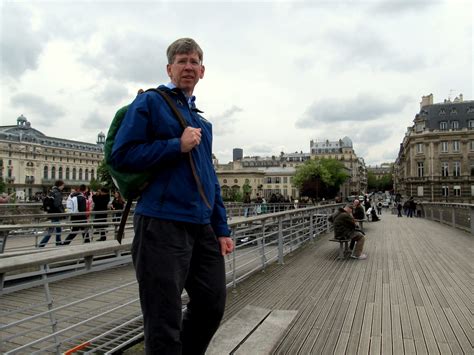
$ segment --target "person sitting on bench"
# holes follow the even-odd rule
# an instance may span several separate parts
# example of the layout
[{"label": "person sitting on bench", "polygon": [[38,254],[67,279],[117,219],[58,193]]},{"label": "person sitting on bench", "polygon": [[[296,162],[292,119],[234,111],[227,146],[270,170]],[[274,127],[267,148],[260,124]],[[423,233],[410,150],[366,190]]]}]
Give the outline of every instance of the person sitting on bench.
[{"label": "person sitting on bench", "polygon": [[357,199],[355,199],[353,203],[353,215],[354,219],[359,220],[364,220],[365,218],[365,211],[363,206],[361,205],[359,200]]},{"label": "person sitting on bench", "polygon": [[351,257],[359,260],[363,260],[367,258],[367,255],[362,253],[365,240],[365,237],[362,231],[358,230],[356,223],[352,215],[352,210],[350,205],[346,205],[344,208],[340,208],[333,214],[329,217],[329,221],[334,224],[334,231],[335,239],[343,240],[350,239],[352,247],[355,242],[355,248]]}]

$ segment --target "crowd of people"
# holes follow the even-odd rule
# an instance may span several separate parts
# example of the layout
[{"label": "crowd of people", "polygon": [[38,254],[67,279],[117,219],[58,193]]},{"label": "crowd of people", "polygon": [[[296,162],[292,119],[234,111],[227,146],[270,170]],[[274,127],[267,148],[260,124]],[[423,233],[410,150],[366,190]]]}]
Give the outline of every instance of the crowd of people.
[{"label": "crowd of people", "polygon": [[43,208],[47,213],[52,215],[49,218],[53,224],[59,224],[65,213],[71,214],[70,219],[72,223],[79,224],[72,227],[69,234],[62,241],[62,228],[60,225],[49,227],[37,247],[45,247],[54,233],[56,246],[60,246],[69,245],[80,232],[84,243],[91,243],[91,237],[88,226],[80,225],[92,221],[97,224],[94,229],[93,234],[98,236],[98,241],[103,241],[107,240],[108,218],[107,210],[118,210],[112,217],[112,222],[118,222],[125,204],[120,192],[116,191],[112,200],[109,190],[103,187],[96,191],[91,191],[90,188],[83,184],[77,187],[71,189],[67,197],[63,196],[63,190],[66,184],[61,180],[57,180],[51,190],[43,197]]}]

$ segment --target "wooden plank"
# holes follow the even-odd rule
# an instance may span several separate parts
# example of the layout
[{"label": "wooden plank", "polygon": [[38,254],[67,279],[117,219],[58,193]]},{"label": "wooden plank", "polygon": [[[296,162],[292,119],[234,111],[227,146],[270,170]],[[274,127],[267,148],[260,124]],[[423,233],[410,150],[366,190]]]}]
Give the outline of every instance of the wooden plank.
[{"label": "wooden plank", "polygon": [[[236,355],[244,355],[253,354],[257,355],[262,354],[270,354],[276,345],[279,339],[286,329],[296,316],[297,312],[296,310],[273,310],[270,314],[258,328],[245,341],[235,352]],[[206,354],[210,354],[208,351]]]},{"label": "wooden plank", "polygon": [[236,349],[239,345],[268,315],[271,311],[268,309],[248,305],[222,325],[220,327],[211,341],[206,354],[211,355],[229,354]]}]

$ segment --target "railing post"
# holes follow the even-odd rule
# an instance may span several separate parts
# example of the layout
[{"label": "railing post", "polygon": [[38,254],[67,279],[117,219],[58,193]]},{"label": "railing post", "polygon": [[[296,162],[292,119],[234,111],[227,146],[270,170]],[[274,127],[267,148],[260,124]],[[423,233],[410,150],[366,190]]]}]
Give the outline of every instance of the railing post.
[{"label": "railing post", "polygon": [[456,206],[452,205],[452,227],[455,228],[456,228],[455,213],[455,207]]},{"label": "railing post", "polygon": [[474,206],[471,205],[470,208],[470,225],[471,235],[474,235]]},{"label": "railing post", "polygon": [[[57,319],[52,311],[53,307],[53,299],[50,292],[49,283],[47,280],[48,276],[47,275],[49,268],[48,264],[43,264],[40,268],[42,272],[42,279],[47,281],[44,284],[44,288],[48,311],[49,316],[51,324],[52,332],[53,334],[57,332]],[[60,355],[60,351],[59,351],[61,343],[59,341],[57,334],[53,336],[56,347],[56,354]]]},{"label": "railing post", "polygon": [[279,216],[278,219],[278,261],[280,265],[283,265],[284,263],[283,252],[283,233],[282,216]]},{"label": "railing post", "polygon": [[260,242],[260,251],[261,257],[262,267],[264,270],[266,266],[266,262],[265,249],[265,220],[263,220],[262,223],[262,238]]},{"label": "railing post", "polygon": [[[236,287],[236,267],[235,269],[236,263],[236,252],[234,249],[234,251],[232,254],[232,283],[234,290]],[[231,230],[231,234],[233,242],[233,245],[236,246],[236,238],[235,227],[232,227]]]},{"label": "railing post", "polygon": [[309,230],[310,236],[310,241],[313,242],[314,238],[314,227],[313,212],[310,212],[309,216],[310,222],[310,226]]}]

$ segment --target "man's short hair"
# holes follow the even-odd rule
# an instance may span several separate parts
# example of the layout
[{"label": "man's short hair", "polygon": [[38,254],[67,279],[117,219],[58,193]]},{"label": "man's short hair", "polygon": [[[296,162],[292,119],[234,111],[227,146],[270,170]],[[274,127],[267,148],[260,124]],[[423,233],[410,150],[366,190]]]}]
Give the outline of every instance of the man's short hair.
[{"label": "man's short hair", "polygon": [[54,185],[57,187],[63,186],[64,185],[64,181],[60,180],[56,180]]},{"label": "man's short hair", "polygon": [[168,64],[172,64],[174,61],[176,55],[181,54],[189,54],[195,52],[198,54],[201,64],[203,60],[203,52],[199,45],[191,38],[180,38],[175,41],[169,46],[167,50],[167,54]]},{"label": "man's short hair", "polygon": [[79,191],[83,192],[86,191],[86,185],[82,184],[79,186]]}]

